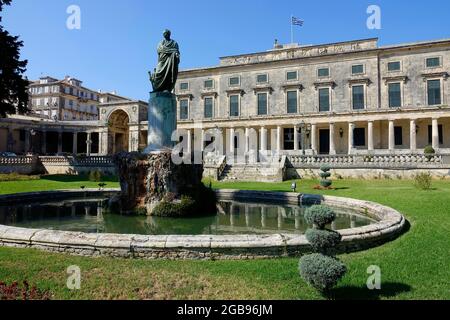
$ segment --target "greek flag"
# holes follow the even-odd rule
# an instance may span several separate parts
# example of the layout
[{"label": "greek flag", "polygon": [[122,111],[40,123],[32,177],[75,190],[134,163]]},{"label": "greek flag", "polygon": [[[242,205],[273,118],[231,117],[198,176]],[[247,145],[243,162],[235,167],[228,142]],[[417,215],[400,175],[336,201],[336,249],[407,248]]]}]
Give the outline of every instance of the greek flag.
[{"label": "greek flag", "polygon": [[304,22],[304,21],[295,17],[292,17],[292,25],[303,26]]}]

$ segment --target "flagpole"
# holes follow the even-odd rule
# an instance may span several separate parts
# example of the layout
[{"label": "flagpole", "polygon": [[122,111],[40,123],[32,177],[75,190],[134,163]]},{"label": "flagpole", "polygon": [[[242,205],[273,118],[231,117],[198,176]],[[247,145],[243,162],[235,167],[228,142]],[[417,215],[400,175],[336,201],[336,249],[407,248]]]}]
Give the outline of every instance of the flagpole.
[{"label": "flagpole", "polygon": [[294,42],[293,27],[293,15],[291,15],[290,23],[291,27],[291,44],[295,43]]}]

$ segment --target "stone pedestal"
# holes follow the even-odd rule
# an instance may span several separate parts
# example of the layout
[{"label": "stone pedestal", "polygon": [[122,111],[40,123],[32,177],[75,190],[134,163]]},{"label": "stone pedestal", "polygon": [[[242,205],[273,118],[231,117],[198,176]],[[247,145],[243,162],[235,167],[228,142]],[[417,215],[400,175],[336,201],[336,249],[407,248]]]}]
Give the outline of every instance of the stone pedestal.
[{"label": "stone pedestal", "polygon": [[154,151],[173,149],[174,143],[171,138],[173,133],[177,128],[177,118],[176,114],[177,106],[176,97],[174,94],[167,92],[152,92],[150,96],[148,112],[148,146],[144,153],[148,154]]},{"label": "stone pedestal", "polygon": [[176,165],[171,161],[171,151],[161,151],[148,154],[132,153],[122,153],[115,156],[115,162],[118,167],[120,181],[122,192],[120,198],[120,207],[122,211],[131,211],[137,209],[143,210],[145,209],[148,215],[152,215],[153,211],[161,202],[174,203],[179,202],[183,196],[192,196],[194,190],[202,190],[204,187],[202,183],[203,165],[187,164]]}]

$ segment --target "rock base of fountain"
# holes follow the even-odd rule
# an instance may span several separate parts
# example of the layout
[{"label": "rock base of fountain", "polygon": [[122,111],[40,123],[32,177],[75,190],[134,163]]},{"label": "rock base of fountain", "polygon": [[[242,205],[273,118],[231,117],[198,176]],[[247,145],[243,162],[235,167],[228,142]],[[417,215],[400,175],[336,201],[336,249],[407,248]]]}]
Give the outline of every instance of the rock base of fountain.
[{"label": "rock base of fountain", "polygon": [[210,214],[215,213],[216,205],[215,195],[213,191],[205,187],[202,182],[203,170],[203,164],[184,164],[176,165],[172,162],[170,149],[147,154],[135,153],[122,153],[115,156],[115,162],[118,168],[120,183],[122,191],[120,196],[112,201],[112,205],[124,212],[140,212],[148,215],[171,216],[186,216],[198,214]]}]

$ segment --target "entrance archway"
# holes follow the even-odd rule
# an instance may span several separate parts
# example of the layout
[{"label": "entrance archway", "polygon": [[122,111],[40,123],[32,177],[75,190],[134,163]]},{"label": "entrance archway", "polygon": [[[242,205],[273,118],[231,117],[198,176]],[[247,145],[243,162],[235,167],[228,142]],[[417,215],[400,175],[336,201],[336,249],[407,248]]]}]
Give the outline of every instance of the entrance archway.
[{"label": "entrance archway", "polygon": [[109,127],[109,141],[108,150],[109,154],[115,154],[121,152],[129,152],[129,122],[130,120],[128,115],[125,111],[121,110],[117,110],[110,114],[108,123]]}]

